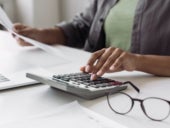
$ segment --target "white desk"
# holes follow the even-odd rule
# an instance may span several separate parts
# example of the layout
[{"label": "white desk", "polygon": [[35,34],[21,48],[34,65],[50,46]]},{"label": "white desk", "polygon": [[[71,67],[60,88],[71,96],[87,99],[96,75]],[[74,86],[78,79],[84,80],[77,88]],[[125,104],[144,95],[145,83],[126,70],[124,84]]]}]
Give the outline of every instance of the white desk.
[{"label": "white desk", "polygon": [[[60,106],[75,100],[79,100],[80,104],[92,110],[120,123],[121,123],[130,128],[169,128],[170,124],[170,117],[166,120],[162,122],[155,122],[148,119],[142,112],[139,104],[135,104],[135,106],[132,111],[128,114],[124,116],[118,115],[112,112],[108,106],[106,101],[106,97],[99,98],[95,100],[88,101],[66,93],[52,89],[46,85],[37,85],[33,86],[18,88],[9,90],[5,90],[0,92],[0,125],[11,120],[15,120],[31,116],[51,110],[55,109]],[[151,75],[143,73],[137,72],[130,73],[126,72],[122,72],[120,73],[116,73],[108,75],[115,79],[123,81],[130,80],[134,83],[141,89],[141,93],[139,97],[143,98],[149,96],[156,96],[165,98],[170,100],[170,79],[162,77],[155,77]],[[79,66],[83,64],[89,55],[85,55],[85,52],[78,51],[71,49],[71,53],[70,56],[74,55],[74,51],[77,54],[76,57],[79,61],[74,65],[73,63],[67,64],[61,64],[55,67],[50,69],[51,71],[60,72],[66,72],[79,71]],[[9,40],[9,34],[2,32],[0,32],[0,37],[3,36],[4,40],[0,40],[0,43],[5,43],[5,41]],[[130,87],[126,92],[132,95],[133,91]],[[15,41],[10,38],[12,44]],[[67,50],[62,52],[70,51],[66,48]],[[157,106],[152,106],[155,107]]]}]

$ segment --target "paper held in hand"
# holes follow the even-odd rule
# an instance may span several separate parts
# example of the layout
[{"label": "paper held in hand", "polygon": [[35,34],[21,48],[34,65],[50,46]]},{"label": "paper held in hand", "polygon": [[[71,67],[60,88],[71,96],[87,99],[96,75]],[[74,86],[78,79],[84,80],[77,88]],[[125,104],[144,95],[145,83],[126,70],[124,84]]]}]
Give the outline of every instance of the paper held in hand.
[{"label": "paper held in hand", "polygon": [[0,6],[0,24],[2,24],[10,33],[14,34],[18,37],[26,41],[27,42],[28,42],[33,45],[47,52],[48,53],[53,54],[51,55],[56,55],[62,57],[64,59],[69,60],[69,58],[64,54],[62,53],[64,52],[59,49],[57,49],[53,47],[48,45],[41,42],[39,42],[35,40],[29,38],[18,34],[14,32],[12,28],[13,28],[13,24],[12,22],[2,8]]}]

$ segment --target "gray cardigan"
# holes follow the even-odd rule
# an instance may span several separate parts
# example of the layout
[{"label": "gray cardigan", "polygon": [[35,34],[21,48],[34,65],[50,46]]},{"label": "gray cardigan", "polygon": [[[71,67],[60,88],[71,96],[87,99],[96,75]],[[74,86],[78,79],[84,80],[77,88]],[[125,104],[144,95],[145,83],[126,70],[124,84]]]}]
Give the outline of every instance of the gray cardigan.
[{"label": "gray cardigan", "polygon": [[[131,43],[131,52],[136,53],[142,54],[165,55],[170,55],[170,0],[139,0],[136,9],[132,34]],[[90,6],[83,12],[79,15],[74,18],[72,22],[63,22],[57,25],[63,30],[67,39],[66,45],[73,47],[83,48],[87,51],[93,52],[97,50],[101,49],[105,47],[105,33],[103,27],[105,19],[109,11],[119,0],[91,0]]]}]

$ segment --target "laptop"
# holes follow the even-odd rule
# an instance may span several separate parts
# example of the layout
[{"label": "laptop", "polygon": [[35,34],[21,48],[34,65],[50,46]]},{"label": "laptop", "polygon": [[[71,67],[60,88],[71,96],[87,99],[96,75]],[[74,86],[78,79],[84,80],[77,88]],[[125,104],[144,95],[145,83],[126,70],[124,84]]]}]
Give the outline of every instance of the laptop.
[{"label": "laptop", "polygon": [[8,74],[4,73],[2,74],[1,72],[0,77],[0,90],[8,89],[13,88],[24,86],[26,86],[36,84],[40,82],[27,78],[26,79],[26,74],[27,72],[42,73],[44,74],[45,72],[46,71],[40,68],[36,68],[34,69],[29,69],[17,72],[14,72],[9,74],[7,73]]}]

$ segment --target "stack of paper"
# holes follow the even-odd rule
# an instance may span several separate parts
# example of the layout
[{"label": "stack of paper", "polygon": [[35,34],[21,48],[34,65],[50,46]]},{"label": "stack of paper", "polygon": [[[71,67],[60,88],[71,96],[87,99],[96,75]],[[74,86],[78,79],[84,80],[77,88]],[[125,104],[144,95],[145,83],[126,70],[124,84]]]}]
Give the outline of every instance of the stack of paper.
[{"label": "stack of paper", "polygon": [[65,105],[62,107],[61,107],[55,111],[51,112],[46,112],[48,113],[44,114],[28,119],[22,120],[4,125],[1,125],[0,127],[7,128],[128,128],[118,123],[96,113],[81,106],[76,102],[72,102],[72,103]]}]

